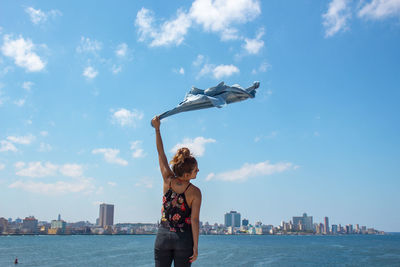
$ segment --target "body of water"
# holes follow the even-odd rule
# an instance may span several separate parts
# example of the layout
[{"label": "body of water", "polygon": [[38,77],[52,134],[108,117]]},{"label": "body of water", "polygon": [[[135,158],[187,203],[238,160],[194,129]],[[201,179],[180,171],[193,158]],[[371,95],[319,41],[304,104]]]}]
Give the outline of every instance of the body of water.
[{"label": "body of water", "polygon": [[[400,266],[400,234],[384,235],[315,236],[200,236],[199,247],[199,259],[191,266]],[[83,267],[138,266],[154,266],[153,251],[155,236],[129,235],[131,236],[0,236],[0,267],[14,266],[14,258],[18,258],[19,262],[18,266],[59,267]]]}]

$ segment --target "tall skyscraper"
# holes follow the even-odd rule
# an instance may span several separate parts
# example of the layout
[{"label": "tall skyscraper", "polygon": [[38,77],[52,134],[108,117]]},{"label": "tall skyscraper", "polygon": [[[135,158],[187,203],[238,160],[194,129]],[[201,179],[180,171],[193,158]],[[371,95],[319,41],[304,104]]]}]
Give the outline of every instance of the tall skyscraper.
[{"label": "tall skyscraper", "polygon": [[113,225],[114,215],[114,205],[104,203],[100,205],[99,216],[99,225],[104,228],[104,227]]},{"label": "tall skyscraper", "polygon": [[243,219],[242,222],[243,227],[244,226],[248,226],[249,222],[249,220],[247,219]]},{"label": "tall skyscraper", "polygon": [[305,231],[306,230],[310,230],[309,231],[313,230],[313,217],[311,216],[307,216],[307,214],[305,213],[303,213],[303,216],[295,217],[291,218],[293,219],[293,224],[299,231],[299,226],[303,227]]},{"label": "tall skyscraper", "polygon": [[230,211],[230,213],[226,213],[225,216],[225,227],[230,227],[228,226],[236,227],[240,227],[240,223],[241,217],[240,213],[239,213],[235,211]]},{"label": "tall skyscraper", "polygon": [[329,234],[330,230],[329,232],[329,221],[328,217],[325,217],[324,220],[324,232],[325,234]]}]

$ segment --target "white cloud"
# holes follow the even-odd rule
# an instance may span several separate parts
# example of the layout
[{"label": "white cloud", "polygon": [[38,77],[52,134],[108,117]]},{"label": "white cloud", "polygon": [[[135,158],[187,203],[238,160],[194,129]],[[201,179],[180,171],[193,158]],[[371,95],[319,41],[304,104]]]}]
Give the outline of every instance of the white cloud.
[{"label": "white cloud", "polygon": [[261,14],[260,4],[258,0],[237,0],[233,1],[225,0],[197,0],[192,3],[191,9],[187,12],[179,9],[175,19],[168,20],[159,26],[155,26],[155,21],[153,12],[143,7],[137,14],[135,22],[139,35],[139,41],[151,40],[150,46],[159,46],[175,44],[180,45],[183,41],[189,29],[194,22],[203,26],[204,31],[210,31],[219,33],[222,40],[228,40],[240,38],[237,30],[234,25],[245,23],[254,19]]},{"label": "white cloud", "polygon": [[28,145],[32,143],[35,139],[36,137],[32,135],[29,135],[25,136],[8,136],[7,139],[9,141],[18,144]]},{"label": "white cloud", "polygon": [[213,74],[216,79],[219,79],[223,77],[228,77],[234,74],[234,73],[238,73],[240,72],[238,68],[236,66],[232,65],[219,65],[213,69]]},{"label": "white cloud", "polygon": [[5,168],[5,164],[0,163],[0,170],[6,169]]},{"label": "white cloud", "polygon": [[102,49],[102,43],[96,40],[91,40],[91,39],[86,37],[86,38],[82,36],[81,39],[80,44],[76,49],[77,52],[80,53],[91,53],[95,54]]},{"label": "white cloud", "polygon": [[132,157],[135,158],[141,158],[145,156],[146,155],[141,147],[141,143],[143,142],[138,140],[136,141],[131,142],[131,147],[129,148],[133,151],[132,153]]},{"label": "white cloud", "polygon": [[25,40],[21,35],[18,39],[13,40],[10,35],[5,35],[3,39],[4,42],[2,48],[2,52],[5,56],[13,58],[16,65],[26,69],[27,71],[31,72],[35,72],[43,70],[46,64],[34,51],[36,46],[32,42],[29,38]]},{"label": "white cloud", "polygon": [[59,170],[62,175],[70,177],[81,177],[83,174],[83,169],[82,165],[76,164],[65,164],[61,166]]},{"label": "white cloud", "polygon": [[83,167],[78,164],[68,164],[60,165],[54,164],[50,162],[43,163],[39,161],[35,162],[29,162],[27,166],[24,162],[19,162],[15,163],[15,167],[17,170],[16,175],[21,176],[30,177],[34,178],[41,177],[55,176],[59,174],[70,177],[82,177],[83,173]]},{"label": "white cloud", "polygon": [[205,145],[208,143],[214,143],[217,141],[214,139],[210,138],[206,138],[199,136],[201,137],[196,137],[195,139],[185,138],[182,142],[175,145],[170,151],[172,153],[176,153],[177,150],[182,147],[188,147],[191,152],[194,156],[200,157],[204,155],[205,151]]},{"label": "white cloud", "polygon": [[27,7],[26,9],[25,7],[25,12],[29,15],[31,20],[34,24],[38,24],[46,22],[49,17],[53,17],[60,16],[63,14],[58,10],[52,10],[48,12],[44,12],[39,9],[37,9],[37,10],[32,7]]},{"label": "white cloud", "polygon": [[48,132],[46,131],[42,131],[41,130],[40,135],[44,137],[48,136]]},{"label": "white cloud", "polygon": [[22,88],[26,90],[26,91],[30,91],[32,87],[34,84],[33,82],[27,81],[28,82],[24,82],[22,85]]},{"label": "white cloud", "polygon": [[199,66],[203,63],[204,59],[204,56],[200,54],[196,57],[196,58],[195,62],[194,60],[192,64],[195,66]]},{"label": "white cloud", "polygon": [[179,70],[179,73],[183,75],[185,73],[184,68],[181,67]]},{"label": "white cloud", "polygon": [[19,180],[13,183],[8,186],[10,188],[20,189],[29,192],[41,194],[53,195],[57,195],[69,193],[80,193],[78,192],[88,193],[92,192],[95,188],[90,179],[81,179],[77,182],[70,182],[58,181],[54,183],[48,183],[29,181],[23,181]]},{"label": "white cloud", "polygon": [[275,164],[271,164],[268,160],[263,162],[253,164],[245,163],[240,169],[224,172],[218,174],[210,173],[206,178],[207,181],[211,180],[234,181],[245,181],[252,177],[273,175],[271,174],[279,173],[298,168],[291,163],[280,162]]},{"label": "white cloud", "polygon": [[372,1],[366,4],[359,10],[358,15],[359,17],[363,17],[371,19],[382,19],[393,16],[399,16],[400,14],[400,0],[372,0]]},{"label": "white cloud", "polygon": [[13,145],[14,144],[10,142],[5,140],[1,140],[0,143],[0,152],[12,151],[15,152],[17,151],[17,148]]},{"label": "white cloud", "polygon": [[323,24],[326,30],[325,33],[325,37],[330,37],[334,35],[340,31],[345,31],[347,28],[347,21],[351,16],[348,5],[349,0],[332,0],[329,5],[328,11],[322,15],[323,19]]},{"label": "white cloud", "polygon": [[263,28],[261,28],[258,32],[256,38],[252,39],[245,38],[245,43],[244,47],[246,51],[250,54],[258,54],[261,49],[264,45],[264,41],[262,40],[261,39],[265,32]]},{"label": "white cloud", "polygon": [[25,9],[25,12],[28,13],[31,19],[31,20],[34,24],[38,24],[47,20],[47,18],[46,14],[39,9],[37,10],[31,7],[29,7]]},{"label": "white cloud", "polygon": [[215,67],[215,65],[211,64],[204,64],[204,65],[200,71],[197,77],[200,77],[206,75],[210,73],[212,73],[212,72]]},{"label": "white cloud", "polygon": [[239,0],[235,1],[225,0],[197,0],[193,2],[190,11],[190,16],[194,21],[203,26],[204,30],[208,31],[219,32],[223,40],[234,39],[238,38],[237,31],[233,26],[235,24],[242,24],[254,19],[261,14],[260,2],[256,0]]},{"label": "white cloud", "polygon": [[23,162],[19,162],[16,166],[19,170],[16,173],[16,175],[21,176],[33,177],[38,177],[55,176],[59,167],[56,165],[49,162],[47,162],[42,165],[42,163],[38,161],[39,162],[29,162],[27,168],[22,168],[26,165],[21,163]]},{"label": "white cloud", "polygon": [[121,125],[122,127],[127,126],[131,126],[135,127],[138,121],[142,120],[143,118],[143,113],[135,109],[131,111],[124,108],[121,108],[115,111],[113,109],[111,110],[112,114],[112,122]]},{"label": "white cloud", "polygon": [[115,187],[117,184],[118,183],[112,182],[108,182],[107,184],[113,187]]},{"label": "white cloud", "polygon": [[121,158],[118,158],[118,155],[120,151],[118,149],[104,148],[99,148],[101,149],[96,149],[92,150],[92,154],[103,154],[104,158],[106,162],[120,165],[124,166],[128,165],[128,162],[125,160]]},{"label": "white cloud", "polygon": [[19,107],[22,107],[25,103],[26,99],[17,99],[19,100],[15,100],[14,103],[16,105]]},{"label": "white cloud", "polygon": [[24,167],[25,165],[25,163],[20,161],[21,162],[16,162],[14,166],[16,167],[14,168],[20,169]]},{"label": "white cloud", "polygon": [[94,67],[89,66],[85,68],[83,74],[81,74],[89,79],[93,79],[94,78],[98,75],[98,71],[93,68]]},{"label": "white cloud", "polygon": [[260,72],[264,72],[269,71],[267,70],[271,68],[271,65],[270,64],[266,62],[262,62],[258,68],[259,69],[254,69],[252,70],[252,74],[256,74]]},{"label": "white cloud", "polygon": [[120,43],[122,44],[118,45],[117,50],[116,48],[115,54],[119,57],[124,58],[127,54],[128,49],[128,45],[125,43]]},{"label": "white cloud", "polygon": [[113,74],[117,74],[121,72],[122,71],[122,67],[120,66],[118,66],[114,64],[114,66],[113,64],[111,71],[112,69]]},{"label": "white cloud", "polygon": [[144,41],[148,39],[152,40],[149,46],[158,46],[169,45],[173,44],[178,45],[182,43],[189,27],[191,26],[191,21],[187,14],[179,10],[178,10],[176,19],[170,20],[163,23],[158,29],[153,25],[154,19],[153,12],[147,9],[143,8],[137,13],[135,24],[138,28],[139,36],[139,41]]},{"label": "white cloud", "polygon": [[38,148],[39,152],[48,152],[52,150],[52,146],[49,144],[41,142],[40,145],[39,150]]},{"label": "white cloud", "polygon": [[239,73],[240,71],[237,67],[231,64],[232,65],[223,65],[223,64],[216,66],[213,64],[204,64],[197,77],[197,78],[213,73],[211,74],[215,77],[213,78],[219,79],[223,77],[228,77],[236,73]]}]

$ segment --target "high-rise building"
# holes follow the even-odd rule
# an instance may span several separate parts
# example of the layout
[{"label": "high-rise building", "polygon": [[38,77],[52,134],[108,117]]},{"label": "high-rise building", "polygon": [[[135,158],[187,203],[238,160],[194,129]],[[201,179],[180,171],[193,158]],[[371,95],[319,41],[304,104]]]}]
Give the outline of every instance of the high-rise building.
[{"label": "high-rise building", "polygon": [[328,230],[330,229],[329,226],[329,221],[328,217],[325,217],[324,220],[324,232],[325,234],[329,234],[330,231]]},{"label": "high-rise building", "polygon": [[351,224],[349,224],[349,234],[353,234],[353,225]]},{"label": "high-rise building", "polygon": [[8,220],[4,219],[6,218],[1,217],[0,220],[0,235],[3,231],[5,232],[7,230],[8,226]]},{"label": "high-rise building", "polygon": [[332,224],[331,228],[332,230],[332,234],[337,234],[338,232],[338,228],[336,224]]},{"label": "high-rise building", "polygon": [[33,216],[29,216],[29,217],[24,218],[22,228],[28,230],[30,232],[37,232],[38,222],[38,220]]},{"label": "high-rise building", "polygon": [[107,226],[111,226],[113,225],[114,215],[114,205],[104,203],[100,205],[99,216],[99,226],[103,227],[103,228]]},{"label": "high-rise building", "polygon": [[307,214],[303,212],[303,216],[293,217],[293,225],[299,230],[301,229],[311,231],[313,230],[313,217],[311,216],[307,216]]},{"label": "high-rise building", "polygon": [[228,226],[236,227],[240,227],[240,223],[241,217],[240,213],[239,213],[235,211],[230,211],[230,213],[226,213],[225,216],[225,227],[230,227]]},{"label": "high-rise building", "polygon": [[243,219],[242,222],[243,227],[244,226],[248,226],[249,222],[249,220],[247,219]]}]

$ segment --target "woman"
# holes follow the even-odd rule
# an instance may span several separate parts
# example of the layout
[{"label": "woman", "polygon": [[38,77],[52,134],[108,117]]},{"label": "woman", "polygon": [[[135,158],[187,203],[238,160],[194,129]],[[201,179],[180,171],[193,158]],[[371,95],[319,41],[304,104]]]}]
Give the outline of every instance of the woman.
[{"label": "woman", "polygon": [[164,150],[162,140],[160,133],[160,118],[157,116],[152,119],[152,124],[156,132],[156,142],[159,159],[159,164],[163,179],[163,197],[162,216],[155,243],[155,264],[157,267],[166,266],[171,266],[172,261],[174,261],[174,266],[189,266],[197,259],[198,253],[199,225],[199,217],[201,202],[201,191],[197,187],[190,183],[190,179],[195,179],[199,171],[196,160],[190,153],[189,148],[180,148],[175,155],[171,162],[172,170],[169,165]]}]

